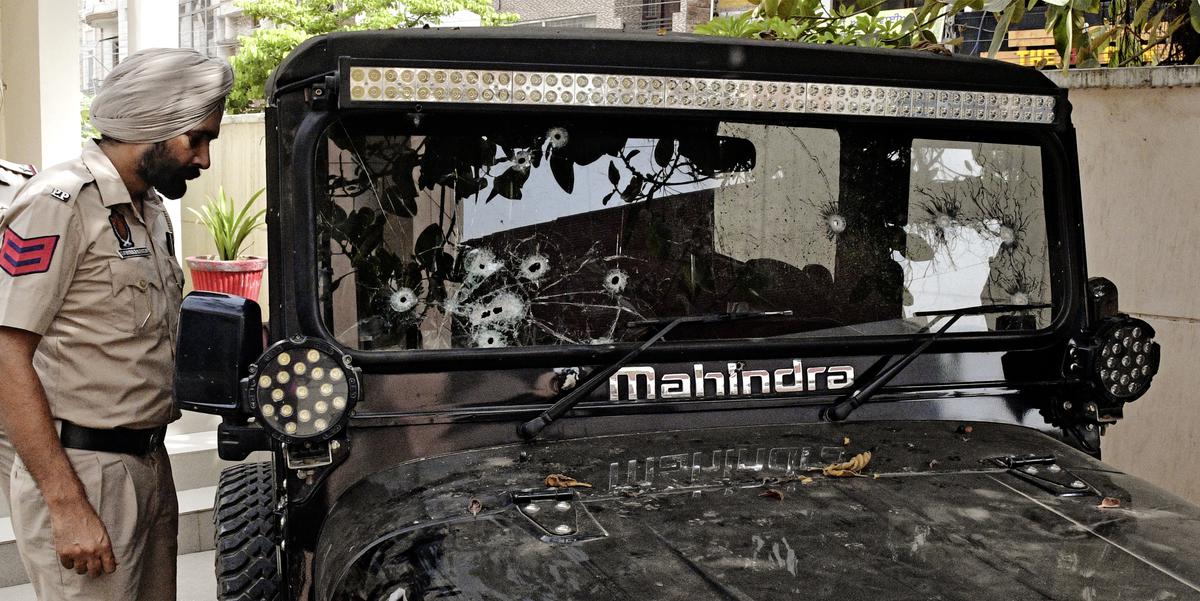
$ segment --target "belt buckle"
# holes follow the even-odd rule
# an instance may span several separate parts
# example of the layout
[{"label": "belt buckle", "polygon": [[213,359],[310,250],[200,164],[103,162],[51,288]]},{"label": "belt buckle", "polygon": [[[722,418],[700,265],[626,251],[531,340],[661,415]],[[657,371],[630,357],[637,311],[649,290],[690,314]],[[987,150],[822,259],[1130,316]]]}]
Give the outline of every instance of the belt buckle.
[{"label": "belt buckle", "polygon": [[148,444],[147,453],[151,452],[156,449],[158,445],[164,438],[164,429],[155,429],[150,435],[147,441]]}]

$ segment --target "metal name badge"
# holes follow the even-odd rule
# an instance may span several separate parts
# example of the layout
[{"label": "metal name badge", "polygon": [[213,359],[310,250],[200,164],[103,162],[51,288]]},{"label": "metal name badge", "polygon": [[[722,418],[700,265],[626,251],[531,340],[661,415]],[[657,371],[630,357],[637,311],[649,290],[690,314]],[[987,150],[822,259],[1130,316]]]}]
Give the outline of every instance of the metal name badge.
[{"label": "metal name badge", "polygon": [[652,366],[630,366],[620,369],[609,378],[609,401],[622,400],[622,387],[626,400],[641,400],[707,398],[778,394],[846,389],[854,384],[854,368],[849,365],[804,367],[802,360],[794,359],[791,367],[773,370],[745,369],[740,363],[727,363],[725,371],[707,371],[702,363],[696,363],[691,372],[658,374]]}]

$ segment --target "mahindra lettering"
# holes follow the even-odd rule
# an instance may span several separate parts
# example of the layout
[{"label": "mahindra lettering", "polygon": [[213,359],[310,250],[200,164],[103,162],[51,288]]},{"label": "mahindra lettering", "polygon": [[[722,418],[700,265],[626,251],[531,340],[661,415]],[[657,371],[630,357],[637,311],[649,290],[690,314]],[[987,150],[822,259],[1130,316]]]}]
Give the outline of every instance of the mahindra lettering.
[{"label": "mahindra lettering", "polygon": [[220,455],[237,461],[264,450],[271,460],[227,469],[216,496],[216,565],[221,599],[345,601],[437,599],[1200,599],[1200,509],[1100,462],[1102,433],[1151,387],[1161,356],[1152,326],[1118,311],[1116,286],[1086,272],[1076,150],[1068,97],[1036,71],[977,59],[904,52],[702,38],[515,29],[360,32],[314,37],[290,55],[268,85],[269,312],[250,300],[207,292],[187,297],[181,323],[176,394],[182,408],[221,415]]}]

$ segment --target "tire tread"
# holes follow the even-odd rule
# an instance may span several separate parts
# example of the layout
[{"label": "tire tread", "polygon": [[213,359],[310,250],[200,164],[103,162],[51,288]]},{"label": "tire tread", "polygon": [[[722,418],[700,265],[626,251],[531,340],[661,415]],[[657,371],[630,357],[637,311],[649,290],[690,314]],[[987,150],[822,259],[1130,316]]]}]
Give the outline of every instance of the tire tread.
[{"label": "tire tread", "polygon": [[278,601],[280,597],[280,572],[277,564],[276,549],[279,538],[275,515],[271,464],[266,462],[241,464],[227,468],[221,474],[214,505],[215,547],[215,568],[219,601]]}]

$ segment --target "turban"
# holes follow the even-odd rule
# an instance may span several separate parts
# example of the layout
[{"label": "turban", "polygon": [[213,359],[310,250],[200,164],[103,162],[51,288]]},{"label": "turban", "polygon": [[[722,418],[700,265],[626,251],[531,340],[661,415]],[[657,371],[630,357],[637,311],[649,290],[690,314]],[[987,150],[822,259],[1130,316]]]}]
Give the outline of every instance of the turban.
[{"label": "turban", "polygon": [[101,134],[119,141],[134,143],[151,143],[163,141],[182,134],[194,128],[223,104],[232,87],[233,75],[231,68],[224,60],[209,58],[191,49],[154,48],[140,51],[128,57],[113,69],[103,82],[90,107],[91,122]]}]

